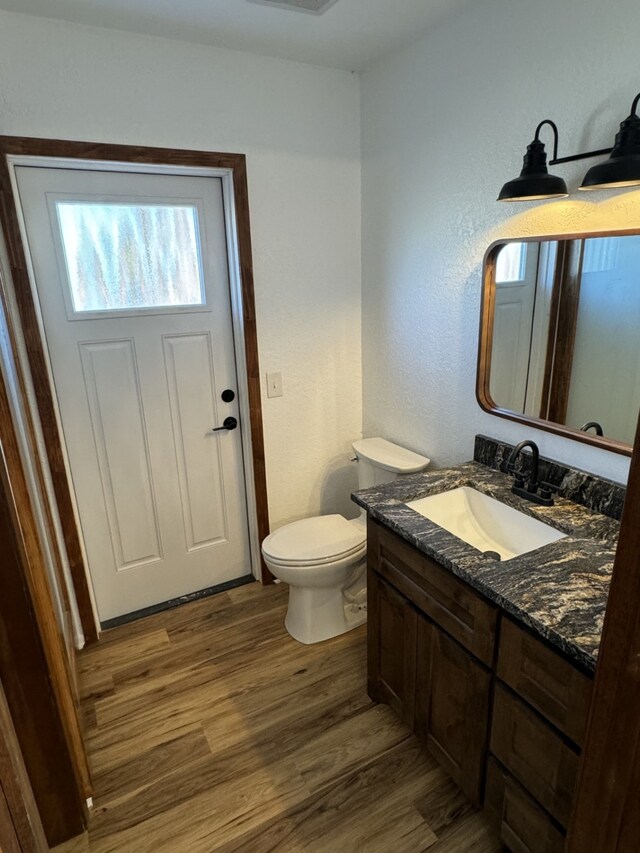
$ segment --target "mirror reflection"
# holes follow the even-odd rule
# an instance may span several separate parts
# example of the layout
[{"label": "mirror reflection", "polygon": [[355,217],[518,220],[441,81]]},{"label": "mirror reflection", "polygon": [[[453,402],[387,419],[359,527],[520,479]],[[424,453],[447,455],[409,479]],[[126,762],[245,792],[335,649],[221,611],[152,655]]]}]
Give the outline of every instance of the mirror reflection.
[{"label": "mirror reflection", "polygon": [[640,406],[640,235],[631,234],[566,240],[504,243],[489,259],[493,280],[492,298],[484,318],[490,342],[488,391],[496,407],[602,436],[632,445]]}]

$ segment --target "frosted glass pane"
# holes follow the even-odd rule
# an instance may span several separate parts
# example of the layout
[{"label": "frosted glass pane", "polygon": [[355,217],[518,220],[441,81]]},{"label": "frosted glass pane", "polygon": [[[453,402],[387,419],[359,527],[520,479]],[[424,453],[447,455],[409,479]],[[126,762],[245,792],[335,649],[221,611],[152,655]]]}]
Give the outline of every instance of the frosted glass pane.
[{"label": "frosted glass pane", "polygon": [[526,264],[526,243],[509,243],[501,248],[497,258],[495,279],[497,283],[505,283],[522,281],[524,279]]},{"label": "frosted glass pane", "polygon": [[197,209],[192,206],[128,204],[81,202],[56,202],[74,312],[85,312],[203,305],[204,301],[198,244]]},{"label": "frosted glass pane", "polygon": [[[621,248],[622,238],[612,237],[605,238],[591,238],[584,241],[584,251],[582,269],[582,274],[610,271],[615,269],[619,265],[618,260],[618,250]],[[624,242],[629,238],[625,237]]]}]

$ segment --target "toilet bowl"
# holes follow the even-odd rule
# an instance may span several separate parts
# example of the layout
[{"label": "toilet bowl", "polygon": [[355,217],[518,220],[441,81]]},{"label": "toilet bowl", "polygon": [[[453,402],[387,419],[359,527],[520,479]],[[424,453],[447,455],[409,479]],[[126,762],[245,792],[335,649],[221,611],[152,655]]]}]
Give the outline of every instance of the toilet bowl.
[{"label": "toilet bowl", "polygon": [[[366,621],[366,513],[362,510],[358,518],[349,520],[338,514],[313,517],[290,523],[274,531],[263,541],[262,552],[265,563],[274,577],[289,585],[289,600],[285,626],[290,635],[304,644],[316,643],[349,631]],[[359,488],[365,488],[392,480],[396,477],[423,470],[431,460],[379,438],[357,440],[353,445],[358,463]]]},{"label": "toilet bowl", "polygon": [[366,610],[355,602],[346,602],[343,590],[357,582],[359,574],[363,579],[366,562],[366,532],[359,520],[350,521],[339,515],[327,515],[297,521],[280,528],[265,539],[262,549],[265,562],[274,576],[289,585],[289,604],[284,624],[291,636],[305,644],[315,643],[343,633],[360,624],[366,619]]}]

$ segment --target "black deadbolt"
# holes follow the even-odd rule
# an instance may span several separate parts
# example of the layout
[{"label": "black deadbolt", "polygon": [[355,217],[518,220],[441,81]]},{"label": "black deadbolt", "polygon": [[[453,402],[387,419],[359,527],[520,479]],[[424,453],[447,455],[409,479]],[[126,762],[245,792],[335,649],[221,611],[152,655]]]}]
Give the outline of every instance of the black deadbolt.
[{"label": "black deadbolt", "polygon": [[235,394],[233,390],[229,389],[225,389],[221,395],[221,399],[225,402],[232,402],[235,398]]}]

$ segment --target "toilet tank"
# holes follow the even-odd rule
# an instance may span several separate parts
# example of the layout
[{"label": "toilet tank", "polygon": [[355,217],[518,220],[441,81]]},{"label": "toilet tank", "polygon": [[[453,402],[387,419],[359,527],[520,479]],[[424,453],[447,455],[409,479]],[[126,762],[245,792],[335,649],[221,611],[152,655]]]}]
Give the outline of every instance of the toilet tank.
[{"label": "toilet tank", "polygon": [[352,446],[358,461],[358,489],[364,489],[392,481],[400,476],[418,472],[423,470],[430,464],[430,459],[399,446],[382,438],[367,438],[355,441]]}]

